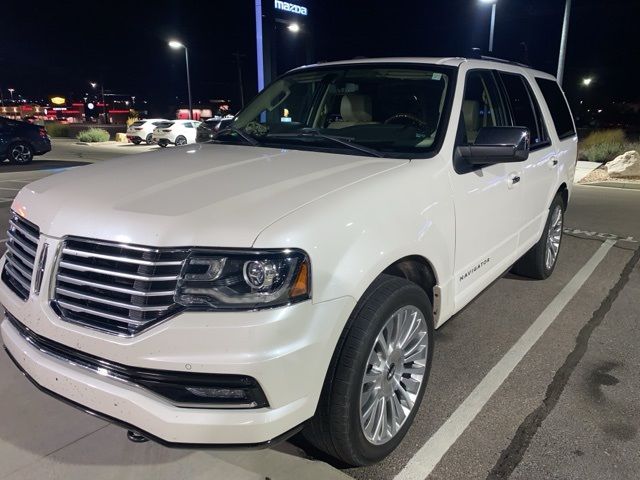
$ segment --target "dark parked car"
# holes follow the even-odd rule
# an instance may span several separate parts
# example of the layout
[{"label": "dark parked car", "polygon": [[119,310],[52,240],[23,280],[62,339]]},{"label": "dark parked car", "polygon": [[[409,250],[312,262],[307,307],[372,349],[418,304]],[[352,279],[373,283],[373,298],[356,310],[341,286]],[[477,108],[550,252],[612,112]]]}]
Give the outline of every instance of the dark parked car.
[{"label": "dark parked car", "polygon": [[7,159],[11,162],[17,164],[26,164],[30,163],[35,155],[43,155],[51,150],[51,143],[48,135],[44,127],[20,121],[12,120],[4,117],[0,117],[0,161]]},{"label": "dark parked car", "polygon": [[231,124],[233,120],[233,117],[228,117],[222,118],[218,117],[214,117],[203,122],[197,127],[196,138],[196,143],[201,143],[206,142],[212,140],[217,132],[222,129],[225,128]]}]

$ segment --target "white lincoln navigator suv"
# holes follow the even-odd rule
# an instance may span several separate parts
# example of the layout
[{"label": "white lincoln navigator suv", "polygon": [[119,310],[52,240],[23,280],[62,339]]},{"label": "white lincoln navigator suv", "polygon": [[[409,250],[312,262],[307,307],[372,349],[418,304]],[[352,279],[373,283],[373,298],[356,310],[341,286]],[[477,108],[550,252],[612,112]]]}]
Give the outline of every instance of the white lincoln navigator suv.
[{"label": "white lincoln navigator suv", "polygon": [[362,465],[380,460],[400,443],[417,413],[425,391],[434,348],[434,331],[507,270],[541,280],[551,275],[556,264],[576,160],[577,135],[565,97],[552,75],[495,59],[431,58],[391,58],[330,63],[295,69],[272,83],[208,143],[98,163],[44,178],[23,188],[13,203],[0,284],[0,301],[6,310],[1,328],[5,349],[19,369],[43,391],[166,445],[265,446],[301,430],[314,445],[347,464]]}]

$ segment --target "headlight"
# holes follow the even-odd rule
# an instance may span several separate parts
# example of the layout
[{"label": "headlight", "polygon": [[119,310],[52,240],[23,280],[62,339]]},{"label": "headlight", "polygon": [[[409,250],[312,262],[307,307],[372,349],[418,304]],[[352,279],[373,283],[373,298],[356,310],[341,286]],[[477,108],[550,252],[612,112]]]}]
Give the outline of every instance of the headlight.
[{"label": "headlight", "polygon": [[246,310],[278,306],[297,302],[310,298],[310,263],[306,254],[300,250],[287,250],[271,251],[219,251],[193,250],[186,260],[178,282],[175,301],[179,304],[192,309],[231,309]]}]

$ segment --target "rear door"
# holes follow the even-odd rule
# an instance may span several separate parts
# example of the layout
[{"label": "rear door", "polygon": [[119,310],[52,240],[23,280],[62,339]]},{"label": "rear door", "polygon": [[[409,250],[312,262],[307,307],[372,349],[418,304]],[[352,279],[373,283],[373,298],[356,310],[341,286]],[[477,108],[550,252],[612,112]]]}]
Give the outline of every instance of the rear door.
[{"label": "rear door", "polygon": [[527,78],[520,74],[509,72],[500,72],[499,75],[502,82],[510,113],[512,125],[526,127],[530,130],[530,152],[528,160],[523,162],[520,186],[524,198],[519,213],[523,220],[520,228],[518,244],[518,250],[521,255],[538,241],[547,218],[550,201],[553,191],[557,186],[555,171],[558,163],[556,150],[549,135],[546,121],[541,112],[539,103]]}]

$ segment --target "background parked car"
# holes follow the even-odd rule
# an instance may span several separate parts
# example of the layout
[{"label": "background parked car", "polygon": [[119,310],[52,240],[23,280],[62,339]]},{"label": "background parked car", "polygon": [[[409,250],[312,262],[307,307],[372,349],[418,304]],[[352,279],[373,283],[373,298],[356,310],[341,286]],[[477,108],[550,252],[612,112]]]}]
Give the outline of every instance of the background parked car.
[{"label": "background parked car", "polygon": [[48,135],[44,127],[20,121],[12,120],[4,117],[0,117],[0,160],[9,159],[11,163],[20,164],[26,164],[30,163],[35,155],[43,155],[51,150],[51,143]]},{"label": "background parked car", "polygon": [[208,119],[202,123],[198,126],[197,131],[196,142],[200,143],[209,141],[213,138],[216,132],[229,126],[233,120],[234,117],[230,115],[226,117],[215,117]]},{"label": "background parked car", "polygon": [[153,129],[162,123],[170,122],[166,119],[142,119],[144,120],[139,120],[131,124],[128,128],[126,134],[128,139],[133,143],[137,145],[144,141],[148,144],[152,144]]},{"label": "background parked car", "polygon": [[152,137],[153,141],[163,148],[170,144],[178,146],[196,142],[196,137],[197,127],[203,122],[188,120],[173,120],[159,124],[153,131]]}]

